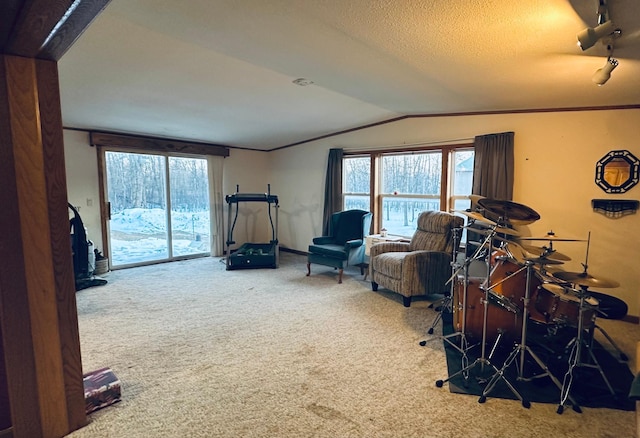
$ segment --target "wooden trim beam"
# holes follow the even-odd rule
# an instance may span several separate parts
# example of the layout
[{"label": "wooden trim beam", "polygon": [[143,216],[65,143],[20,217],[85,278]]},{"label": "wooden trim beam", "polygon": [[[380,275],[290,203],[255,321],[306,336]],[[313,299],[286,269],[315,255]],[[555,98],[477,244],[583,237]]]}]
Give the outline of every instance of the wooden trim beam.
[{"label": "wooden trim beam", "polygon": [[187,142],[155,137],[132,136],[97,132],[90,132],[90,143],[92,146],[109,147],[113,147],[143,151],[149,151],[165,153],[173,153],[221,156],[225,157],[229,156],[229,147],[213,144]]},{"label": "wooden trim beam", "polygon": [[111,0],[9,0],[0,10],[0,26],[3,30],[0,34],[0,48],[2,53],[15,55],[30,58],[36,58],[56,61],[60,59],[95,18],[108,4]]}]

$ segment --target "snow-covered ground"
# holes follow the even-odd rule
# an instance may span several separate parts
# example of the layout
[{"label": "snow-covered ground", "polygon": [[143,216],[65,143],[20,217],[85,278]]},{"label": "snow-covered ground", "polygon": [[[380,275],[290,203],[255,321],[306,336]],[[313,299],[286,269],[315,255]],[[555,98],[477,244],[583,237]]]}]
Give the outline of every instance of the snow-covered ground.
[{"label": "snow-covered ground", "polygon": [[[152,209],[132,208],[113,214],[110,223],[110,230],[111,234],[110,245],[112,258],[111,264],[115,266],[169,258],[166,211],[162,209]],[[193,254],[208,253],[210,249],[209,232],[210,228],[209,211],[172,211],[171,215],[172,241],[172,253],[173,257]]]}]

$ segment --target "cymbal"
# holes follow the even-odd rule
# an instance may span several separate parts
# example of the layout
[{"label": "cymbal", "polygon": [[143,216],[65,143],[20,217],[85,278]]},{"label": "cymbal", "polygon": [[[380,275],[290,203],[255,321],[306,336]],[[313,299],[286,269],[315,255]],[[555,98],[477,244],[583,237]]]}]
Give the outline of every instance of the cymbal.
[{"label": "cymbal", "polygon": [[517,230],[509,228],[496,226],[495,225],[490,228],[479,229],[467,227],[470,231],[476,232],[480,234],[487,235],[493,230],[498,234],[504,234],[514,236],[519,236],[519,232]]},{"label": "cymbal", "polygon": [[556,260],[569,261],[572,259],[570,257],[555,250],[551,250],[551,252],[546,248],[533,246],[523,245],[523,249],[532,254],[536,256],[540,256],[545,253],[544,257]]},{"label": "cymbal", "polygon": [[534,222],[540,218],[540,215],[530,207],[510,201],[484,198],[478,200],[478,204],[486,210],[496,215],[513,224],[527,225]]},{"label": "cymbal", "polygon": [[471,194],[473,195],[469,195],[469,199],[471,200],[472,205],[478,203],[479,200],[485,198],[485,196],[477,195]]},{"label": "cymbal", "polygon": [[575,284],[583,286],[592,287],[590,286],[605,288],[614,288],[619,287],[619,283],[613,280],[601,278],[597,278],[585,272],[573,272],[559,271],[553,273],[553,276],[562,280]]},{"label": "cymbal", "polygon": [[564,264],[564,262],[559,260],[556,260],[544,257],[534,257],[536,258],[525,257],[525,260],[528,261],[535,263],[533,264],[548,265],[555,265]]},{"label": "cymbal", "polygon": [[522,237],[518,238],[521,240],[538,241],[557,241],[578,242],[584,242],[585,240],[569,238],[563,238],[559,237],[554,234],[547,234],[549,235],[538,237]]},{"label": "cymbal", "polygon": [[483,216],[481,213],[472,211],[460,210],[454,210],[454,212],[459,213],[466,216],[471,219],[483,222],[493,226],[497,223]]}]

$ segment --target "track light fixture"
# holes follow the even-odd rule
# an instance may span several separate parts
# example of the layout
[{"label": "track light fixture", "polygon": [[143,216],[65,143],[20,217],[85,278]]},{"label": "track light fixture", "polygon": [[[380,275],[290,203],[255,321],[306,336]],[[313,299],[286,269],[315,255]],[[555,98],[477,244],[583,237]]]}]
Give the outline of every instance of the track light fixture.
[{"label": "track light fixture", "polygon": [[583,51],[588,49],[594,45],[602,38],[613,33],[614,31],[614,24],[609,20],[593,28],[589,27],[577,34],[578,44]]},{"label": "track light fixture", "polygon": [[604,66],[596,71],[592,77],[592,81],[599,86],[601,86],[605,84],[611,76],[611,72],[618,66],[618,60],[611,57],[608,57],[606,62]]},{"label": "track light fixture", "polygon": [[612,22],[609,18],[607,0],[599,0],[597,11],[597,26],[593,28],[589,27],[580,32],[577,36],[578,44],[581,48],[584,51],[595,45],[598,41],[602,39],[607,48],[608,55],[607,60],[604,66],[596,71],[592,77],[592,81],[599,86],[604,85],[610,77],[612,72],[619,64],[618,60],[613,58],[614,40],[618,38],[621,34],[621,30],[615,28]]}]

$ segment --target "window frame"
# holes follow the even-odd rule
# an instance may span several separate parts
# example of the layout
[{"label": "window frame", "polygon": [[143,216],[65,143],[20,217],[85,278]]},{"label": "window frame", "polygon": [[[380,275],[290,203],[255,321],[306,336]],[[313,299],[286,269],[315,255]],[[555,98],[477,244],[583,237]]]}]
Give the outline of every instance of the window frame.
[{"label": "window frame", "polygon": [[[379,192],[382,185],[382,176],[380,175],[382,167],[382,157],[386,155],[419,153],[441,151],[441,175],[439,201],[441,211],[453,211],[456,200],[463,199],[469,199],[469,195],[453,195],[454,174],[455,170],[451,158],[454,152],[474,151],[474,143],[465,143],[461,144],[437,145],[369,150],[353,151],[344,151],[343,160],[353,158],[369,156],[371,161],[370,166],[370,176],[369,203],[374,218],[372,233],[379,234],[382,227],[382,215],[384,198],[391,195]],[[402,198],[433,199],[433,195],[409,194],[402,194]],[[345,200],[347,196],[366,196],[366,193],[342,192],[342,204],[345,208]]]}]

